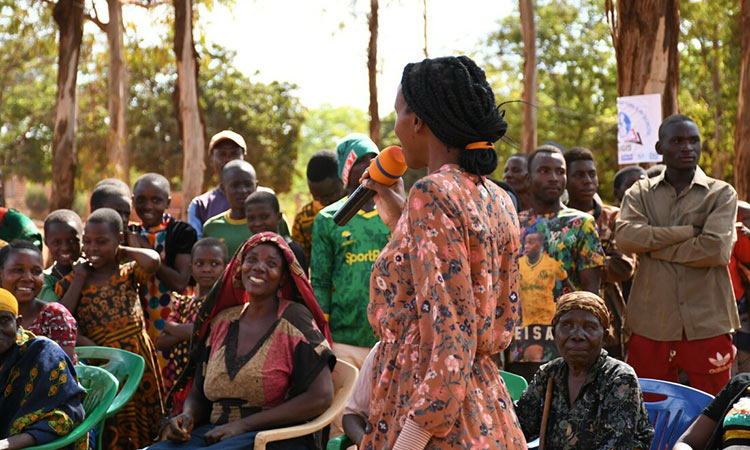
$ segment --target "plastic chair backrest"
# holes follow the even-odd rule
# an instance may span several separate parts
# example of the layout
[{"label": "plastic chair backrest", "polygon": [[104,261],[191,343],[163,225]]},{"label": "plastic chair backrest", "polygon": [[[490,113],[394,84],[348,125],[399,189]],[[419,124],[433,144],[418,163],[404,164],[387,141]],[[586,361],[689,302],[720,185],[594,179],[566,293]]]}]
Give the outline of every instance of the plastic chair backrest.
[{"label": "plastic chair backrest", "polygon": [[645,403],[649,418],[655,430],[654,439],[651,446],[652,450],[672,449],[675,442],[713,399],[712,395],[690,387],[667,381],[643,378],[639,378],[639,383],[644,394],[655,394],[665,396],[666,399]]},{"label": "plastic chair backrest", "polygon": [[76,366],[75,369],[80,383],[87,391],[83,404],[86,414],[85,420],[65,436],[46,444],[27,448],[27,450],[52,450],[65,447],[86,436],[95,427],[104,420],[107,411],[117,394],[118,382],[114,376],[102,368],[91,366]]},{"label": "plastic chair backrest", "polygon": [[345,450],[354,444],[346,435],[342,435],[329,439],[326,446],[326,450]]},{"label": "plastic chair backrest", "polygon": [[526,379],[519,375],[502,370],[498,371],[505,382],[505,383],[511,398],[514,402],[518,400],[525,389],[528,385]]},{"label": "plastic chair backrest", "polygon": [[[106,370],[116,377],[121,387],[120,391],[107,412],[106,417],[107,419],[118,412],[130,399],[138,388],[145,368],[145,361],[140,355],[121,349],[107,347],[87,346],[82,346],[75,349],[80,360],[85,360],[86,364],[100,367]],[[102,360],[106,362],[100,364],[91,364],[97,360]]]}]

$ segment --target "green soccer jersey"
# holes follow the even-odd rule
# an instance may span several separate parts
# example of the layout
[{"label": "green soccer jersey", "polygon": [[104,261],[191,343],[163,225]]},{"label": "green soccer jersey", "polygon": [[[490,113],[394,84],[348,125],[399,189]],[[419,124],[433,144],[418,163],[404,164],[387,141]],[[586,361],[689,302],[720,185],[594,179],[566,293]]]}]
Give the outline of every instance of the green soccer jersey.
[{"label": "green soccer jersey", "polygon": [[372,347],[376,341],[367,318],[367,308],[369,300],[369,283],[372,265],[390,238],[390,231],[379,216],[376,210],[367,213],[360,211],[344,226],[340,227],[333,222],[333,215],[346,202],[346,197],[323,209],[315,218],[312,236],[312,244],[310,268],[312,285],[318,302],[324,312],[329,316],[330,330],[334,342],[363,347]]},{"label": "green soccer jersey", "polygon": [[207,220],[203,226],[202,237],[211,237],[219,239],[226,244],[230,256],[234,254],[239,247],[248,239],[253,235],[248,228],[246,219],[230,219],[230,209]]}]

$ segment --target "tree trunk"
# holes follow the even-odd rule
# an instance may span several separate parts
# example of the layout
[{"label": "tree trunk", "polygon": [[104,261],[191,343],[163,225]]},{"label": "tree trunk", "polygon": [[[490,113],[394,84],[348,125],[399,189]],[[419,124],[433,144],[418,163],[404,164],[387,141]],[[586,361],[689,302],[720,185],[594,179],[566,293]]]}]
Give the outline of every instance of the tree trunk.
[{"label": "tree trunk", "polygon": [[607,19],[610,25],[617,63],[618,80],[618,96],[624,96],[660,93],[662,97],[662,113],[663,117],[678,113],[679,55],[677,47],[679,39],[679,0],[605,0]]},{"label": "tree trunk", "polygon": [[724,179],[724,167],[726,162],[725,157],[725,153],[721,147],[722,131],[721,118],[724,112],[724,107],[721,95],[721,77],[719,61],[720,46],[716,37],[713,38],[712,53],[710,66],[711,68],[712,104],[714,124],[714,143],[712,167],[712,177],[719,179]]},{"label": "tree trunk", "polygon": [[177,110],[179,127],[183,148],[183,173],[181,214],[183,219],[187,218],[186,212],[190,202],[193,198],[201,193],[205,168],[205,127],[198,100],[198,56],[194,46],[192,34],[192,0],[174,0],[175,14],[175,26],[174,47],[177,63],[177,89],[174,96]]},{"label": "tree trunk", "polygon": [[522,152],[529,154],[537,147],[536,97],[537,89],[536,43],[534,12],[533,0],[519,0],[519,4],[521,24],[521,30],[524,52],[524,76],[523,104],[522,109],[523,113],[521,147]]},{"label": "tree trunk", "polygon": [[750,0],[741,0],[739,19],[741,60],[740,65],[740,76],[735,133],[735,151],[736,157],[734,169],[735,188],[741,200],[750,201]]},{"label": "tree trunk", "polygon": [[54,129],[52,145],[53,165],[50,210],[72,207],[75,196],[74,186],[77,163],[76,138],[77,118],[77,73],[83,30],[83,0],[58,0],[53,9],[53,16],[59,28],[59,44],[57,88]]},{"label": "tree trunk", "polygon": [[427,27],[427,0],[423,0],[423,29],[424,47],[423,52],[425,58],[428,58],[428,50]]},{"label": "tree trunk", "polygon": [[129,184],[129,160],[128,137],[126,117],[129,89],[129,79],[124,57],[122,5],[121,0],[108,0],[109,21],[106,27],[106,31],[109,50],[108,96],[109,124],[107,146],[107,151],[110,171],[112,176],[123,180]]},{"label": "tree trunk", "polygon": [[370,137],[376,145],[380,145],[380,139],[381,129],[378,106],[377,91],[377,50],[378,28],[378,0],[371,0],[371,10],[368,18],[370,35],[370,39],[368,47],[368,60],[367,64],[368,68],[369,88],[370,99],[369,104],[370,126]]}]

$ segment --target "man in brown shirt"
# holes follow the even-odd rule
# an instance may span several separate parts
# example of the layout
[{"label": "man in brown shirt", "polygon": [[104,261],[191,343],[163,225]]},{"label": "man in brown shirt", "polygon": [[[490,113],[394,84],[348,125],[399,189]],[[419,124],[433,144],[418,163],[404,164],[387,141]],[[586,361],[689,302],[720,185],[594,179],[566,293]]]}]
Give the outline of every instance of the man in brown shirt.
[{"label": "man in brown shirt", "polygon": [[565,152],[564,156],[567,164],[567,188],[569,196],[568,206],[590,214],[595,218],[600,240],[605,254],[605,264],[601,273],[601,285],[599,294],[605,301],[612,317],[610,335],[605,341],[606,349],[611,356],[621,359],[625,358],[624,343],[622,334],[624,321],[625,301],[620,282],[631,279],[635,271],[635,254],[620,252],[615,242],[615,222],[620,209],[610,205],[605,205],[597,194],[598,178],[594,157],[590,150],[580,147],[573,147]]},{"label": "man in brown shirt", "polygon": [[730,334],[740,326],[728,266],[735,239],[735,222],[737,195],[729,184],[709,177],[697,166],[701,150],[700,133],[696,124],[686,116],[672,115],[660,125],[656,151],[663,156],[666,170],[656,177],[637,181],[625,195],[621,212],[616,224],[616,240],[622,251],[639,253],[639,262],[627,307],[626,325],[633,333],[628,345],[627,361],[641,377],[678,381],[678,369],[685,371],[692,386],[715,395],[728,382],[734,354]]}]

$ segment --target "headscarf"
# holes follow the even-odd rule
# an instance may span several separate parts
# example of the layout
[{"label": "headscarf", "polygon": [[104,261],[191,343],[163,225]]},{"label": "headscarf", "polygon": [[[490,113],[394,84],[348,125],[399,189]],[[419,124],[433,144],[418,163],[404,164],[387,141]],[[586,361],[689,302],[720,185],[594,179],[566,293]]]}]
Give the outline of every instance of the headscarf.
[{"label": "headscarf", "polygon": [[358,159],[368,154],[378,155],[379,151],[375,143],[366,135],[358,133],[352,133],[343,138],[338,144],[336,149],[338,164],[338,174],[345,187],[348,184],[351,167],[355,164]]},{"label": "headscarf", "polygon": [[0,288],[0,311],[8,311],[14,314],[14,316],[18,316],[18,304],[17,300],[11,292],[5,289]]},{"label": "headscarf", "polygon": [[226,268],[219,282],[214,285],[206,298],[196,321],[196,329],[201,340],[206,336],[212,319],[220,312],[230,307],[240,305],[248,302],[248,295],[243,286],[241,269],[244,258],[251,250],[262,244],[273,244],[280,250],[287,263],[289,277],[286,283],[280,287],[280,296],[285,299],[298,302],[304,304],[312,314],[316,324],[328,341],[332,342],[328,323],[314,296],[313,290],[293,252],[285,241],[280,235],[270,232],[264,232],[253,235],[238,249]]},{"label": "headscarf", "polygon": [[600,322],[605,332],[609,329],[610,321],[609,311],[603,299],[596,294],[586,291],[578,291],[565,294],[559,298],[556,304],[556,310],[552,322],[553,329],[559,321],[561,316],[567,312],[573,310],[583,310],[592,313]]}]

